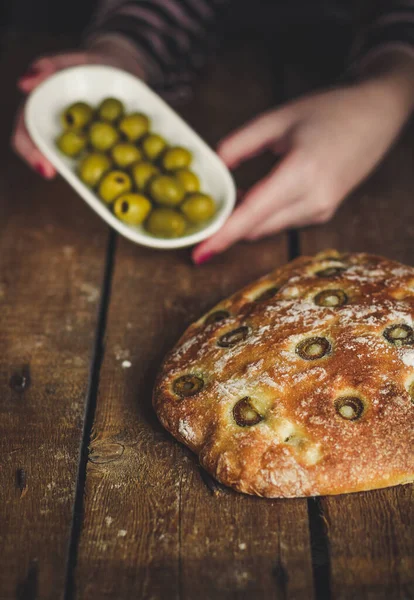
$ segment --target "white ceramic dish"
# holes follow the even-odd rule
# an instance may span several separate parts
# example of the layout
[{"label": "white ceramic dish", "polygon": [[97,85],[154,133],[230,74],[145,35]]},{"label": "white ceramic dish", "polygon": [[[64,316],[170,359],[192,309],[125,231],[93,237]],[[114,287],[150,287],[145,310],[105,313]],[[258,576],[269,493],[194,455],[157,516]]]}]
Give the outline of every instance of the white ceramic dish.
[{"label": "white ceramic dish", "polygon": [[[220,159],[209,147],[162,99],[140,80],[121,70],[104,66],[78,66],[61,71],[38,86],[30,96],[26,105],[25,118],[27,128],[32,138],[41,151],[53,164],[59,172],[98,215],[122,235],[139,244],[155,248],[168,249],[193,245],[212,235],[222,226],[234,207],[236,195],[234,182],[228,170]],[[115,96],[124,102],[128,112],[141,111],[151,117],[153,129],[162,135],[171,143],[188,147],[193,153],[193,168],[200,178],[203,191],[210,194],[217,202],[217,212],[210,222],[201,229],[179,238],[165,239],[152,236],[141,227],[130,226],[117,219],[96,194],[82,183],[75,171],[75,162],[61,154],[56,147],[55,140],[61,130],[60,115],[64,108],[76,101],[83,100],[96,106],[102,99],[109,96]]]}]

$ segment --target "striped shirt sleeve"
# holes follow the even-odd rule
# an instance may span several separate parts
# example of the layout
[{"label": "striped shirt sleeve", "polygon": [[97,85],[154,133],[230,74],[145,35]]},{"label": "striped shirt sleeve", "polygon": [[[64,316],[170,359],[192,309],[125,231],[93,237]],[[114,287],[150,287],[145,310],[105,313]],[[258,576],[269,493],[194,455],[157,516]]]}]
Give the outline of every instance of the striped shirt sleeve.
[{"label": "striped shirt sleeve", "polygon": [[414,56],[414,0],[376,0],[378,1],[364,4],[371,5],[360,18],[360,27],[351,54],[351,63],[354,69],[363,65],[374,57],[386,51],[393,50],[398,50]]},{"label": "striped shirt sleeve", "polygon": [[146,74],[148,82],[161,93],[167,96],[174,94],[183,97],[190,89],[190,84],[195,73],[205,64],[208,57],[216,47],[218,38],[219,17],[228,0],[104,0],[100,6],[93,24],[88,33],[88,40],[101,39],[111,39],[130,51],[140,63]]}]

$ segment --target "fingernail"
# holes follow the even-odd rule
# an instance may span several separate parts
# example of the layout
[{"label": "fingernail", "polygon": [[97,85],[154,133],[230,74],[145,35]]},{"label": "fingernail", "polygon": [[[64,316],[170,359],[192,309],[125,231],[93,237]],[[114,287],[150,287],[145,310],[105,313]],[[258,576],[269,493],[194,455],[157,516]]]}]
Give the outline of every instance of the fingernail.
[{"label": "fingernail", "polygon": [[200,255],[197,259],[196,257],[195,262],[197,265],[201,265],[211,260],[214,255],[214,253],[212,252],[208,252],[207,253]]},{"label": "fingernail", "polygon": [[34,168],[41,176],[47,179],[49,176],[43,164],[39,163],[37,163]]}]

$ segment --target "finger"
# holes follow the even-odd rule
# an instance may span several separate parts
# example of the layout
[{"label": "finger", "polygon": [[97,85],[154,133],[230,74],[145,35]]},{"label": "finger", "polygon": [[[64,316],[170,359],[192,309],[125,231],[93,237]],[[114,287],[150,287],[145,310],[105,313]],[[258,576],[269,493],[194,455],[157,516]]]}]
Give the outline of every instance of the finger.
[{"label": "finger", "polygon": [[265,220],[273,213],[292,203],[299,196],[295,184],[294,171],[290,160],[286,159],[282,164],[275,169],[265,178],[256,184],[249,192],[243,201],[235,210],[223,227],[213,236],[195,248],[192,256],[195,264],[201,264],[209,260],[212,256],[225,250],[237,241],[246,237],[248,233]]},{"label": "finger", "polygon": [[25,93],[29,93],[39,85],[43,81],[55,73],[56,69],[53,58],[43,58],[34,62],[29,69],[18,81],[18,88]]},{"label": "finger", "polygon": [[285,109],[278,109],[264,114],[248,123],[227,137],[219,144],[218,153],[224,161],[229,167],[235,167],[241,162],[249,158],[273,144],[283,145],[281,141],[288,131],[292,124],[292,118],[289,112]]},{"label": "finger", "polygon": [[24,121],[23,111],[19,111],[12,140],[12,145],[17,154],[35,170],[41,175],[47,179],[51,179],[56,175],[56,171],[54,167],[41,153],[37,148],[31,139],[25,126]]},{"label": "finger", "polygon": [[48,57],[41,58],[34,61],[27,72],[18,80],[18,87],[25,93],[29,93],[45,80],[56,72],[65,68],[82,64],[86,64],[87,60],[87,56],[85,52],[77,52],[73,53],[69,53]]},{"label": "finger", "polygon": [[64,53],[56,55],[53,59],[56,67],[59,70],[73,66],[84,64],[88,63],[88,54],[85,52],[81,52],[77,51],[77,52],[68,53]]},{"label": "finger", "polygon": [[328,208],[321,208],[316,200],[312,197],[306,196],[280,211],[270,216],[270,218],[260,223],[247,234],[246,239],[253,240],[277,233],[284,229],[295,227],[302,227],[314,224],[319,224],[324,223],[332,217],[334,212],[334,205]]},{"label": "finger", "polygon": [[309,216],[304,211],[303,201],[299,200],[286,207],[276,213],[253,229],[246,235],[245,239],[251,241],[279,233],[284,230],[294,227],[301,227],[309,224],[310,220]]},{"label": "finger", "polygon": [[223,251],[237,241],[242,238],[246,230],[246,223],[251,217],[251,208],[244,203],[237,207],[220,231],[206,241],[196,247],[192,254],[192,259],[198,266],[210,260],[215,255]]}]

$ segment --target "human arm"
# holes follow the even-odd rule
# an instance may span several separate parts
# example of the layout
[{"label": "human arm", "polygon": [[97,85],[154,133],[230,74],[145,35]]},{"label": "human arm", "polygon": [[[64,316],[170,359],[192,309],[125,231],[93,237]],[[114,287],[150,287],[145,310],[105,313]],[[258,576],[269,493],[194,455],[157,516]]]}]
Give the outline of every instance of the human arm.
[{"label": "human arm", "polygon": [[[358,47],[354,50],[350,64],[353,80],[315,94],[308,95],[258,117],[223,140],[217,150],[231,169],[254,155],[270,149],[280,158],[274,169],[263,179],[250,189],[223,228],[214,236],[197,247],[192,256],[198,265],[224,250],[240,239],[254,239],[279,232],[284,229],[325,222],[330,219],[343,199],[374,169],[392,145],[412,112],[414,104],[414,10],[393,12],[393,3],[389,3],[386,20],[379,11],[357,37]],[[377,28],[381,29],[382,35],[369,36]],[[389,22],[393,23],[392,36],[387,27]],[[394,26],[396,22],[400,23],[400,30]],[[393,36],[401,41],[394,44]]]}]

